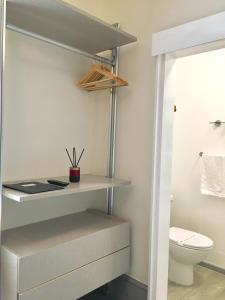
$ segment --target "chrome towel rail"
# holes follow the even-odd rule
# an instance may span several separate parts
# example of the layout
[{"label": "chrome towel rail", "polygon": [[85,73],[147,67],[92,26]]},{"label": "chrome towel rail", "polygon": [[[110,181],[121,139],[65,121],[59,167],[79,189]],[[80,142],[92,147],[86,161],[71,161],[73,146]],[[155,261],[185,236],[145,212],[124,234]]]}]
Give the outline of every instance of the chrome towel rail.
[{"label": "chrome towel rail", "polygon": [[220,120],[215,120],[217,121],[209,122],[209,124],[213,124],[218,127],[222,125],[223,124],[225,124],[225,122]]}]

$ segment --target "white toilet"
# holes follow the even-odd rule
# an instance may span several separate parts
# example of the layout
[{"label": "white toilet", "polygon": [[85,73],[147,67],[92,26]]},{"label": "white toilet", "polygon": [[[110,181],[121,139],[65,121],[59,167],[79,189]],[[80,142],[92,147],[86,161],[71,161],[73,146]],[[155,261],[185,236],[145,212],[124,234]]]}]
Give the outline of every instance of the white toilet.
[{"label": "white toilet", "polygon": [[209,238],[203,235],[191,231],[176,227],[170,227],[170,250],[169,273],[169,280],[178,284],[188,286],[193,284],[194,280],[194,271],[193,269],[194,265],[204,260],[209,252],[213,247],[213,241]]}]

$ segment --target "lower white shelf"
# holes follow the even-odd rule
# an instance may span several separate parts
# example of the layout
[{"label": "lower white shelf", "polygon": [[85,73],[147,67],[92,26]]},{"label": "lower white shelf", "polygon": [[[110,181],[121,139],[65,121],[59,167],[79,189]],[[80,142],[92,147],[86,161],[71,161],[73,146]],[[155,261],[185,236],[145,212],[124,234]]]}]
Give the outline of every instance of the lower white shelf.
[{"label": "lower white shelf", "polygon": [[[81,179],[79,183],[71,183],[65,188],[61,190],[46,192],[35,194],[28,194],[7,188],[3,188],[3,196],[10,199],[14,200],[18,202],[22,202],[40,199],[74,194],[78,193],[91,191],[111,188],[114,187],[118,187],[130,184],[129,180],[118,179],[116,178],[111,178],[103,176],[89,174],[81,175]],[[68,182],[68,177],[51,177],[51,179]],[[46,183],[49,178],[43,178],[39,179],[34,179],[29,181],[36,181]],[[6,183],[11,183],[10,181]],[[15,183],[17,182],[12,182]]]},{"label": "lower white shelf", "polygon": [[2,277],[1,300],[38,300],[42,299],[55,300],[73,300],[79,298],[102,285],[129,271],[130,241],[129,224],[118,218],[94,211],[88,211],[79,213],[4,231],[2,235]]}]

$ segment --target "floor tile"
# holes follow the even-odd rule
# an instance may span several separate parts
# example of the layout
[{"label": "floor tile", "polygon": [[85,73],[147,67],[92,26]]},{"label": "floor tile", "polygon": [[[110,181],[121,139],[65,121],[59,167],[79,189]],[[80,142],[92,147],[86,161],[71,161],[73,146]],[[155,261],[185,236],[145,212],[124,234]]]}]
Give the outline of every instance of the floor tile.
[{"label": "floor tile", "polygon": [[168,290],[168,300],[203,300],[201,299],[208,300],[225,300],[225,275],[216,272],[200,266],[195,266],[195,277],[194,284],[190,287],[184,287],[173,283],[169,283]]}]

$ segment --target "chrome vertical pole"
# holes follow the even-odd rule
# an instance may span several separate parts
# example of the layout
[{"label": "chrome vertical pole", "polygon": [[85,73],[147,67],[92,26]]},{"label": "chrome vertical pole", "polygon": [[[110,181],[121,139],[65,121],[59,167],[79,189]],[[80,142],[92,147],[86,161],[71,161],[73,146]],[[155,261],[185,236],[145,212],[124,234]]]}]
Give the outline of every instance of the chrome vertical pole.
[{"label": "chrome vertical pole", "polygon": [[[110,110],[110,117],[109,148],[108,170],[108,177],[112,178],[114,176],[115,172],[115,154],[116,138],[116,134],[117,112],[117,91],[116,87],[111,89]],[[115,189],[111,188],[107,190],[107,197],[108,215],[112,215],[113,210],[114,194],[114,190]],[[114,63],[114,64],[112,68],[113,73],[117,75],[118,73],[118,48],[114,48],[113,50],[112,48],[112,59]],[[119,25],[117,22],[114,26],[119,29]]]},{"label": "chrome vertical pole", "polygon": [[[2,142],[3,136],[2,132],[3,114],[3,107],[4,87],[4,77],[5,57],[5,46],[6,26],[6,0],[1,0],[0,5],[1,5],[0,10],[0,22],[1,26],[0,31],[0,65],[1,63],[0,69],[1,67],[0,76],[0,248],[1,246],[1,240],[2,220]],[[1,271],[0,274],[0,289],[2,289],[1,280]],[[1,252],[0,250],[0,254],[1,256]],[[1,269],[1,264],[0,267]]]}]

